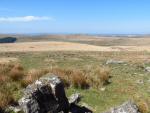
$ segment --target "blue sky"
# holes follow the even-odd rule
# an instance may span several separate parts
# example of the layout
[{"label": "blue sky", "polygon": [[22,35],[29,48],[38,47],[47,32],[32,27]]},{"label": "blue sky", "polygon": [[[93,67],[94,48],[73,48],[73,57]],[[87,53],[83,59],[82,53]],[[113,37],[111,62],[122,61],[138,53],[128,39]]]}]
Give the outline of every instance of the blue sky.
[{"label": "blue sky", "polygon": [[150,0],[0,0],[0,33],[80,33],[113,34],[150,34]]}]

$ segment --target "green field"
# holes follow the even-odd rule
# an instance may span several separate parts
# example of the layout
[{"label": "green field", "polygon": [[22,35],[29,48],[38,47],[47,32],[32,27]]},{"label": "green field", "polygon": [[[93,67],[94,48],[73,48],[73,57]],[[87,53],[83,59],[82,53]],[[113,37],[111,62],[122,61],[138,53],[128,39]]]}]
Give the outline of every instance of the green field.
[{"label": "green field", "polygon": [[[81,104],[85,103],[92,108],[92,109],[95,113],[99,113],[103,111],[105,111],[112,107],[119,105],[124,102],[128,100],[134,100],[141,108],[144,112],[146,112],[150,111],[150,97],[149,93],[150,89],[150,81],[149,83],[150,77],[150,73],[146,72],[143,67],[150,66],[150,62],[148,60],[149,56],[150,58],[150,53],[144,52],[40,52],[38,53],[1,53],[0,56],[3,57],[13,57],[18,58],[19,63],[24,67],[25,71],[27,71],[31,69],[37,69],[54,68],[75,70],[86,71],[87,75],[91,76],[95,76],[92,72],[98,67],[102,68],[105,67],[109,68],[111,77],[109,81],[111,82],[107,85],[103,85],[99,88],[91,87],[87,89],[84,89],[72,87],[66,88],[66,91],[68,96],[76,92],[80,92],[83,96],[82,101],[79,103]],[[2,84],[6,87],[7,87],[14,96],[15,100],[18,100],[21,96],[21,92],[22,88],[18,83],[13,81],[14,82]],[[106,65],[106,61],[108,60],[111,59],[122,60],[126,62],[125,64],[112,64]],[[136,82],[140,80],[144,81],[142,82],[144,83],[138,83]],[[101,88],[106,88],[105,91],[101,91]]]}]

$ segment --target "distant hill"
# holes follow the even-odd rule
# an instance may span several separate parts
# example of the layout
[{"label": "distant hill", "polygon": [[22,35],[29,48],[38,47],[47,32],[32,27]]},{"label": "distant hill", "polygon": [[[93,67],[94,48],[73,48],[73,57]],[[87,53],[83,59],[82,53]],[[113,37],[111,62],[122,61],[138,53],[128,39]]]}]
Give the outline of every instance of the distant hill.
[{"label": "distant hill", "polygon": [[[1,33],[0,38],[1,41],[2,40],[2,42],[0,41],[0,43],[10,43],[17,42],[17,43],[22,42],[43,42],[48,41],[65,42],[73,42],[77,43],[93,45],[100,46],[149,46],[150,44],[150,35],[144,35],[128,36],[130,35],[124,36],[118,36],[112,35],[112,36],[94,35],[88,35],[72,34],[68,35],[62,34],[56,34],[34,35],[25,35],[17,34],[9,35],[11,34],[6,35],[2,35]],[[2,37],[7,37],[6,39]],[[15,39],[12,38],[16,37],[15,38]]]},{"label": "distant hill", "polygon": [[0,43],[12,43],[16,42],[17,38],[13,37],[3,37],[5,38],[0,38]]}]

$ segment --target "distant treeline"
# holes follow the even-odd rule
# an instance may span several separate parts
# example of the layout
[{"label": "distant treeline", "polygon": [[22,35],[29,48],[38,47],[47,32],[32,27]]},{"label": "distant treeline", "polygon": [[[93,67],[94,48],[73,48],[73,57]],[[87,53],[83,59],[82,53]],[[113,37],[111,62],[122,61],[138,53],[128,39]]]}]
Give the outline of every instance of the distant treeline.
[{"label": "distant treeline", "polygon": [[13,37],[3,37],[5,38],[0,38],[0,43],[12,43],[16,42],[17,38]]}]

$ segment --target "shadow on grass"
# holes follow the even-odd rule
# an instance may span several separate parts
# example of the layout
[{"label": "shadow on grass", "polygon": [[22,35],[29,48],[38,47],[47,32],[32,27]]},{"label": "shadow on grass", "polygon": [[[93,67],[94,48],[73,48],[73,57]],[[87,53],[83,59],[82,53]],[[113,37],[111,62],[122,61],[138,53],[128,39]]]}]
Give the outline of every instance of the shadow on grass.
[{"label": "shadow on grass", "polygon": [[70,107],[70,112],[73,113],[93,113],[91,110],[83,106],[82,107],[75,104],[71,104]]}]

